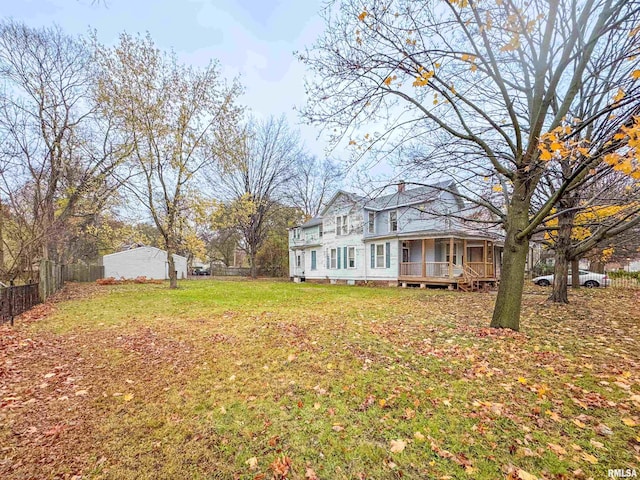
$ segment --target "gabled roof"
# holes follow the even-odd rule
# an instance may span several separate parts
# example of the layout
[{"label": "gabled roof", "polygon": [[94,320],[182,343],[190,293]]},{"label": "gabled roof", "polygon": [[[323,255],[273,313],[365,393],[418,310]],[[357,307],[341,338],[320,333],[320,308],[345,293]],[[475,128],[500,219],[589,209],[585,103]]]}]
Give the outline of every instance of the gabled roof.
[{"label": "gabled roof", "polygon": [[[457,191],[454,180],[448,180],[435,183],[430,185],[426,185],[369,199],[354,193],[339,190],[326,205],[319,216],[324,216],[329,208],[341,194],[345,196],[356,205],[359,205],[366,210],[381,211],[398,207],[430,202],[437,199],[443,190],[449,190],[455,193]],[[302,227],[312,226],[303,223]],[[462,201],[460,198],[456,201]],[[314,218],[308,222],[314,221]]]},{"label": "gabled roof", "polygon": [[306,222],[298,226],[301,228],[308,228],[323,224],[323,220],[322,217],[315,217],[313,218],[312,218]]},{"label": "gabled roof", "polygon": [[449,180],[430,185],[426,185],[378,197],[367,201],[364,206],[365,209],[379,211],[394,208],[401,206],[412,205],[429,202],[436,200],[444,189],[455,190],[455,185],[453,181]]},{"label": "gabled roof", "polygon": [[329,207],[333,204],[338,197],[342,195],[347,197],[352,203],[356,204],[360,204],[367,200],[366,198],[351,192],[347,192],[343,190],[338,190],[328,202],[321,212],[320,211],[320,216],[324,216]]}]

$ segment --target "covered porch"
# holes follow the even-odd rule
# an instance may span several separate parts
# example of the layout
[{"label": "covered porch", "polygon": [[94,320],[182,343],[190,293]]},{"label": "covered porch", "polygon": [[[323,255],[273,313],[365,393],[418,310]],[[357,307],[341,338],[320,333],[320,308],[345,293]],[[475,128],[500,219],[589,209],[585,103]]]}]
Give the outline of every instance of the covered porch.
[{"label": "covered porch", "polygon": [[399,268],[399,281],[403,283],[413,283],[441,285],[457,285],[464,289],[463,284],[493,284],[499,279],[500,251],[492,240],[466,238],[447,237],[443,238],[433,238],[411,239],[400,241],[401,257]]}]

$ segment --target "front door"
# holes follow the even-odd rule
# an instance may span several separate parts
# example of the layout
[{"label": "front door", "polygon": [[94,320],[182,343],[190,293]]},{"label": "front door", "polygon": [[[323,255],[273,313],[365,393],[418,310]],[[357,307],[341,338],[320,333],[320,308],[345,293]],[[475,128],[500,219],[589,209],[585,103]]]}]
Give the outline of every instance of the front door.
[{"label": "front door", "polygon": [[407,244],[403,244],[402,253],[402,262],[404,263],[408,263],[410,260],[410,250],[408,246],[405,245]]}]

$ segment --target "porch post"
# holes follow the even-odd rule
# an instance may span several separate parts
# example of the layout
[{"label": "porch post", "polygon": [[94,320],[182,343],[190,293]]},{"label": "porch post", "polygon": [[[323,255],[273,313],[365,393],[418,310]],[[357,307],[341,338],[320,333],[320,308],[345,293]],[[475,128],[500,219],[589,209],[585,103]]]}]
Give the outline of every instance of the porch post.
[{"label": "porch post", "polygon": [[449,251],[449,278],[453,278],[453,269],[454,249],[454,238],[450,236]]},{"label": "porch post", "polygon": [[487,265],[487,248],[488,250],[487,240],[484,240],[483,257],[483,269],[484,271],[482,276],[487,277],[488,270]]},{"label": "porch post", "polygon": [[464,239],[463,241],[463,245],[462,264],[463,266],[467,264],[468,263],[467,252],[467,239]]},{"label": "porch post", "polygon": [[422,278],[426,277],[426,240],[422,238],[422,259],[421,268]]}]

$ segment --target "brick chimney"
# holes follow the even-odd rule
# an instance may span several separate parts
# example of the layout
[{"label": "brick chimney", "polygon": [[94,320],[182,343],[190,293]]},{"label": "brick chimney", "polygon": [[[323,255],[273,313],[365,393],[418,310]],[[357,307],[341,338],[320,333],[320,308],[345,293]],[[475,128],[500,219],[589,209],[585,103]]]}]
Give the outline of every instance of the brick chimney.
[{"label": "brick chimney", "polygon": [[398,193],[401,193],[405,191],[405,182],[404,180],[400,180],[398,183],[397,188]]}]

